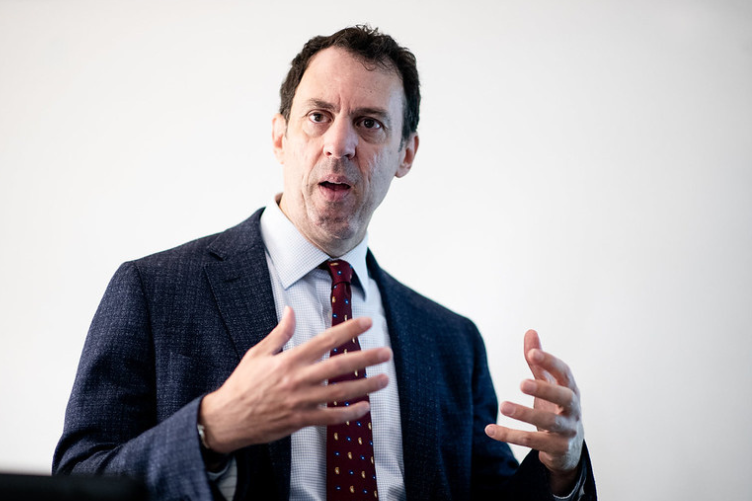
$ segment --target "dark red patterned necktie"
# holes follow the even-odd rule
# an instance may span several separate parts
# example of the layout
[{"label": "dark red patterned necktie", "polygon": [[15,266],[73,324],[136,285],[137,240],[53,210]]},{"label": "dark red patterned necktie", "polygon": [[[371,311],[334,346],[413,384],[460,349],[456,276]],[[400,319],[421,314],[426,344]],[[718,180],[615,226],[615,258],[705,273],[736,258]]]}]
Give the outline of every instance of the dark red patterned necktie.
[{"label": "dark red patterned necktie", "polygon": [[[369,500],[378,499],[372,432],[371,416],[369,412],[358,420],[327,427],[327,501],[354,500]],[[351,295],[351,281],[354,269],[344,260],[335,260],[325,263],[332,277],[332,327],[352,318]],[[332,350],[329,357],[361,349],[356,337],[341,346]],[[360,370],[329,380],[329,384],[366,378],[365,370]],[[347,406],[362,401],[369,401],[368,395],[347,401],[327,403],[328,407]]]}]

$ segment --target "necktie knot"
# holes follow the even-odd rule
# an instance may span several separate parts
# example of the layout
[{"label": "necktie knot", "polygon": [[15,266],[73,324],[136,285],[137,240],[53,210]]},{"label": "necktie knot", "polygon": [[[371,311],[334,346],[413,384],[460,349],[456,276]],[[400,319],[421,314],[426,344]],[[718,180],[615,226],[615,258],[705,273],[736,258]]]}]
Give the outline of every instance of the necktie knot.
[{"label": "necktie knot", "polygon": [[353,269],[351,265],[346,261],[339,259],[335,260],[326,261],[326,267],[332,278],[333,285],[344,283],[350,284],[352,279]]}]

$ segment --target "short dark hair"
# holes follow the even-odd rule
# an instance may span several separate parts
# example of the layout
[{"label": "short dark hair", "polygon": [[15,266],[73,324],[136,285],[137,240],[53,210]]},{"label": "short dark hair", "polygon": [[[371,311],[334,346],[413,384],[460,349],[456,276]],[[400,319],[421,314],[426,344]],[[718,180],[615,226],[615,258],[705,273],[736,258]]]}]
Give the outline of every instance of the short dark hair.
[{"label": "short dark hair", "polygon": [[391,36],[380,33],[377,28],[372,28],[366,24],[343,29],[328,37],[317,36],[309,40],[298,55],[293,59],[290,70],[280,88],[280,112],[288,122],[295,92],[312,57],[321,50],[331,47],[341,47],[365,62],[374,63],[388,69],[396,69],[403,83],[405,98],[403,114],[402,141],[406,140],[410,135],[416,131],[419,119],[420,94],[418,74],[415,55],[406,48],[400,46]]}]

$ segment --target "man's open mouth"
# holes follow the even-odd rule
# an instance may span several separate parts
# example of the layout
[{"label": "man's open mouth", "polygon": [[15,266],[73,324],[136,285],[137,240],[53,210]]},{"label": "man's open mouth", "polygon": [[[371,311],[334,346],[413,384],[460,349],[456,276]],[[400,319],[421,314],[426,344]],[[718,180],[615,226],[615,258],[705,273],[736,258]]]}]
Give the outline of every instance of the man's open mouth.
[{"label": "man's open mouth", "polygon": [[320,183],[320,186],[335,191],[345,191],[350,189],[352,187],[348,184],[344,183],[337,183],[326,181]]}]

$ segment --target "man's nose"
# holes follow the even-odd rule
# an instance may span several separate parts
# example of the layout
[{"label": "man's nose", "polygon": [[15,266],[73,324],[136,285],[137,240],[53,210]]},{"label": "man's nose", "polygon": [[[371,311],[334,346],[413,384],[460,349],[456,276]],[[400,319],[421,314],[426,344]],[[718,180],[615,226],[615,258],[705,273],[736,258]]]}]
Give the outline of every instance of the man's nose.
[{"label": "man's nose", "polygon": [[352,159],[355,153],[358,143],[358,136],[353,124],[349,120],[343,119],[336,119],[325,133],[324,153],[327,157]]}]

